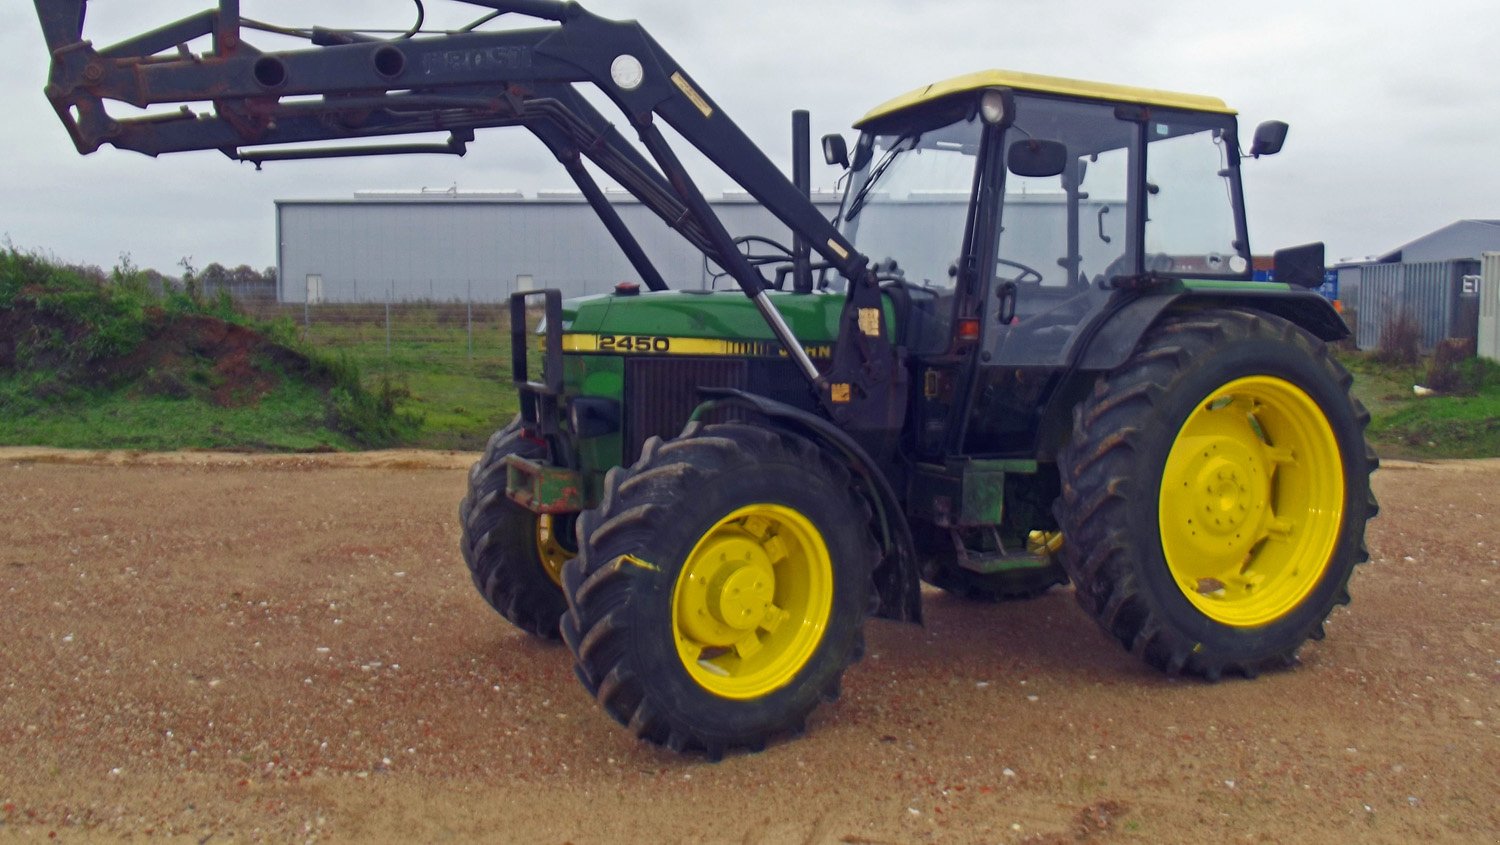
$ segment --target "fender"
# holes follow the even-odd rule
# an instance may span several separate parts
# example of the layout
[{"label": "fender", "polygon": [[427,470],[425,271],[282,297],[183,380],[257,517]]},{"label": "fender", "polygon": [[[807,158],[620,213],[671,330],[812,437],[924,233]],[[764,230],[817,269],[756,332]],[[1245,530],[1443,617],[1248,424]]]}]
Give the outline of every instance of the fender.
[{"label": "fender", "polygon": [[1263,311],[1283,317],[1328,343],[1344,339],[1351,335],[1340,314],[1328,300],[1311,290],[1294,290],[1268,283],[1238,283],[1231,289],[1224,287],[1189,288],[1170,293],[1140,296],[1104,317],[1106,321],[1078,353],[1073,369],[1079,371],[1108,371],[1120,366],[1132,354],[1140,340],[1165,312],[1227,306]]},{"label": "fender", "polygon": [[1348,338],[1349,329],[1330,302],[1314,292],[1268,283],[1227,283],[1220,287],[1185,287],[1170,291],[1143,293],[1121,303],[1112,303],[1092,326],[1079,335],[1079,347],[1041,410],[1034,449],[1039,460],[1052,461],[1073,429],[1072,410],[1092,389],[1096,375],[1122,366],[1135,350],[1141,339],[1165,313],[1224,306],[1257,310],[1283,317],[1327,342]]},{"label": "fender", "polygon": [[920,624],[922,620],[919,572],[911,531],[902,506],[884,473],[856,441],[829,421],[810,412],[762,396],[731,388],[700,388],[700,394],[710,398],[695,409],[684,435],[697,425],[700,416],[715,407],[740,406],[765,416],[775,425],[810,440],[845,464],[853,474],[863,482],[880,530],[879,538],[883,556],[872,573],[879,602],[874,614],[881,618]]}]

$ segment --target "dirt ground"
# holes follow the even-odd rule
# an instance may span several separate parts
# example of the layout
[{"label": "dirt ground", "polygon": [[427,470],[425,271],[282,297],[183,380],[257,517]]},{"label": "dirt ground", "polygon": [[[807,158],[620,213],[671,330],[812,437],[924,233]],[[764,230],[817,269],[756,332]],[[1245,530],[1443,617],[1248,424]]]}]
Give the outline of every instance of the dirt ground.
[{"label": "dirt ground", "polygon": [[566,649],[533,641],[504,625],[473,591],[457,552],[456,508],[470,455],[429,453],[279,457],[65,453],[0,449],[0,749],[0,839],[108,840],[146,836],[189,840],[824,843],[1013,842],[1494,842],[1500,839],[1500,620],[1496,600],[1500,571],[1499,462],[1388,466],[1375,476],[1384,511],[1369,531],[1374,559],[1354,576],[1352,606],[1334,613],[1326,641],[1311,644],[1294,670],[1215,685],[1160,677],[1105,639],[1064,589],[1023,605],[982,606],[928,593],[926,628],[871,622],[868,657],[847,674],[842,701],[817,711],[805,736],[714,764],[639,744],[601,712],[573,679]]}]

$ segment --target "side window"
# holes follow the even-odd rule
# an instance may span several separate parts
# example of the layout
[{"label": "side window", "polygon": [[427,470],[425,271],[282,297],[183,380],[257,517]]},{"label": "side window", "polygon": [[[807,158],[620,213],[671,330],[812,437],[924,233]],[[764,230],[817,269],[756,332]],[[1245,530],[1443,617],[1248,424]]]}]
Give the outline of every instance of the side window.
[{"label": "side window", "polygon": [[1239,275],[1248,269],[1248,259],[1237,239],[1227,144],[1232,143],[1220,128],[1208,128],[1155,121],[1147,125],[1147,221],[1145,235],[1145,269],[1184,274]]},{"label": "side window", "polygon": [[996,266],[990,286],[985,342],[993,363],[1018,366],[1050,366],[1067,361],[1068,349],[1091,318],[1114,292],[1100,283],[1107,277],[1132,272],[1135,250],[1131,223],[1138,213],[1130,197],[1130,177],[1138,161],[1140,124],[1121,118],[1112,105],[1039,97],[1017,97],[1016,117],[1004,136],[1006,163]]},{"label": "side window", "polygon": [[[1016,120],[1004,139],[1010,156],[1014,145],[1037,141],[1057,145],[1063,150],[1063,172],[1049,176],[1019,175],[1013,162],[1007,162],[996,279],[1000,282],[1011,281],[1043,290],[1087,287],[1095,278],[1125,271],[1131,249],[1127,217],[1130,153],[1137,126],[1116,118],[1111,106],[1040,99],[1019,101]],[[1024,313],[1041,305],[1018,299],[1018,309]]]},{"label": "side window", "polygon": [[1128,272],[1130,247],[1127,223],[1127,200],[1129,173],[1129,151],[1123,147],[1085,158],[1084,178],[1080,186],[1086,195],[1080,202],[1079,245],[1081,271],[1090,281]]}]

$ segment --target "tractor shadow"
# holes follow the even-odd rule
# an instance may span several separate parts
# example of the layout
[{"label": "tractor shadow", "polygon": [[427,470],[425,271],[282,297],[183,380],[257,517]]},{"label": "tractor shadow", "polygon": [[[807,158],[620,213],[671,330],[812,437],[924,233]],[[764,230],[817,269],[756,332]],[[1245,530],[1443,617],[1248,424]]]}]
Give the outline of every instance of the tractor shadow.
[{"label": "tractor shadow", "polygon": [[1058,587],[1035,599],[994,603],[971,601],[930,588],[923,589],[924,623],[921,627],[873,619],[867,626],[867,663],[878,663],[888,669],[905,666],[922,666],[925,673],[944,671],[981,683],[1006,677],[1065,676],[1073,683],[1168,683],[1162,675],[1127,652],[1078,607],[1070,587]]}]

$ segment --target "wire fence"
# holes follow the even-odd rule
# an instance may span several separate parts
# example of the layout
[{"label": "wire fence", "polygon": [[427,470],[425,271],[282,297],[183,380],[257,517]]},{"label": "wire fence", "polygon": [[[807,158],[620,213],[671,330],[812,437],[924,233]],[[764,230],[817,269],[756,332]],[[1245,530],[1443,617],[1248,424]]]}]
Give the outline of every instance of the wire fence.
[{"label": "wire fence", "polygon": [[483,376],[498,383],[509,384],[510,340],[508,307],[499,303],[403,301],[348,303],[273,303],[239,302],[239,309],[260,320],[293,322],[303,340],[313,346],[345,352],[368,373],[392,375],[460,373]]}]

